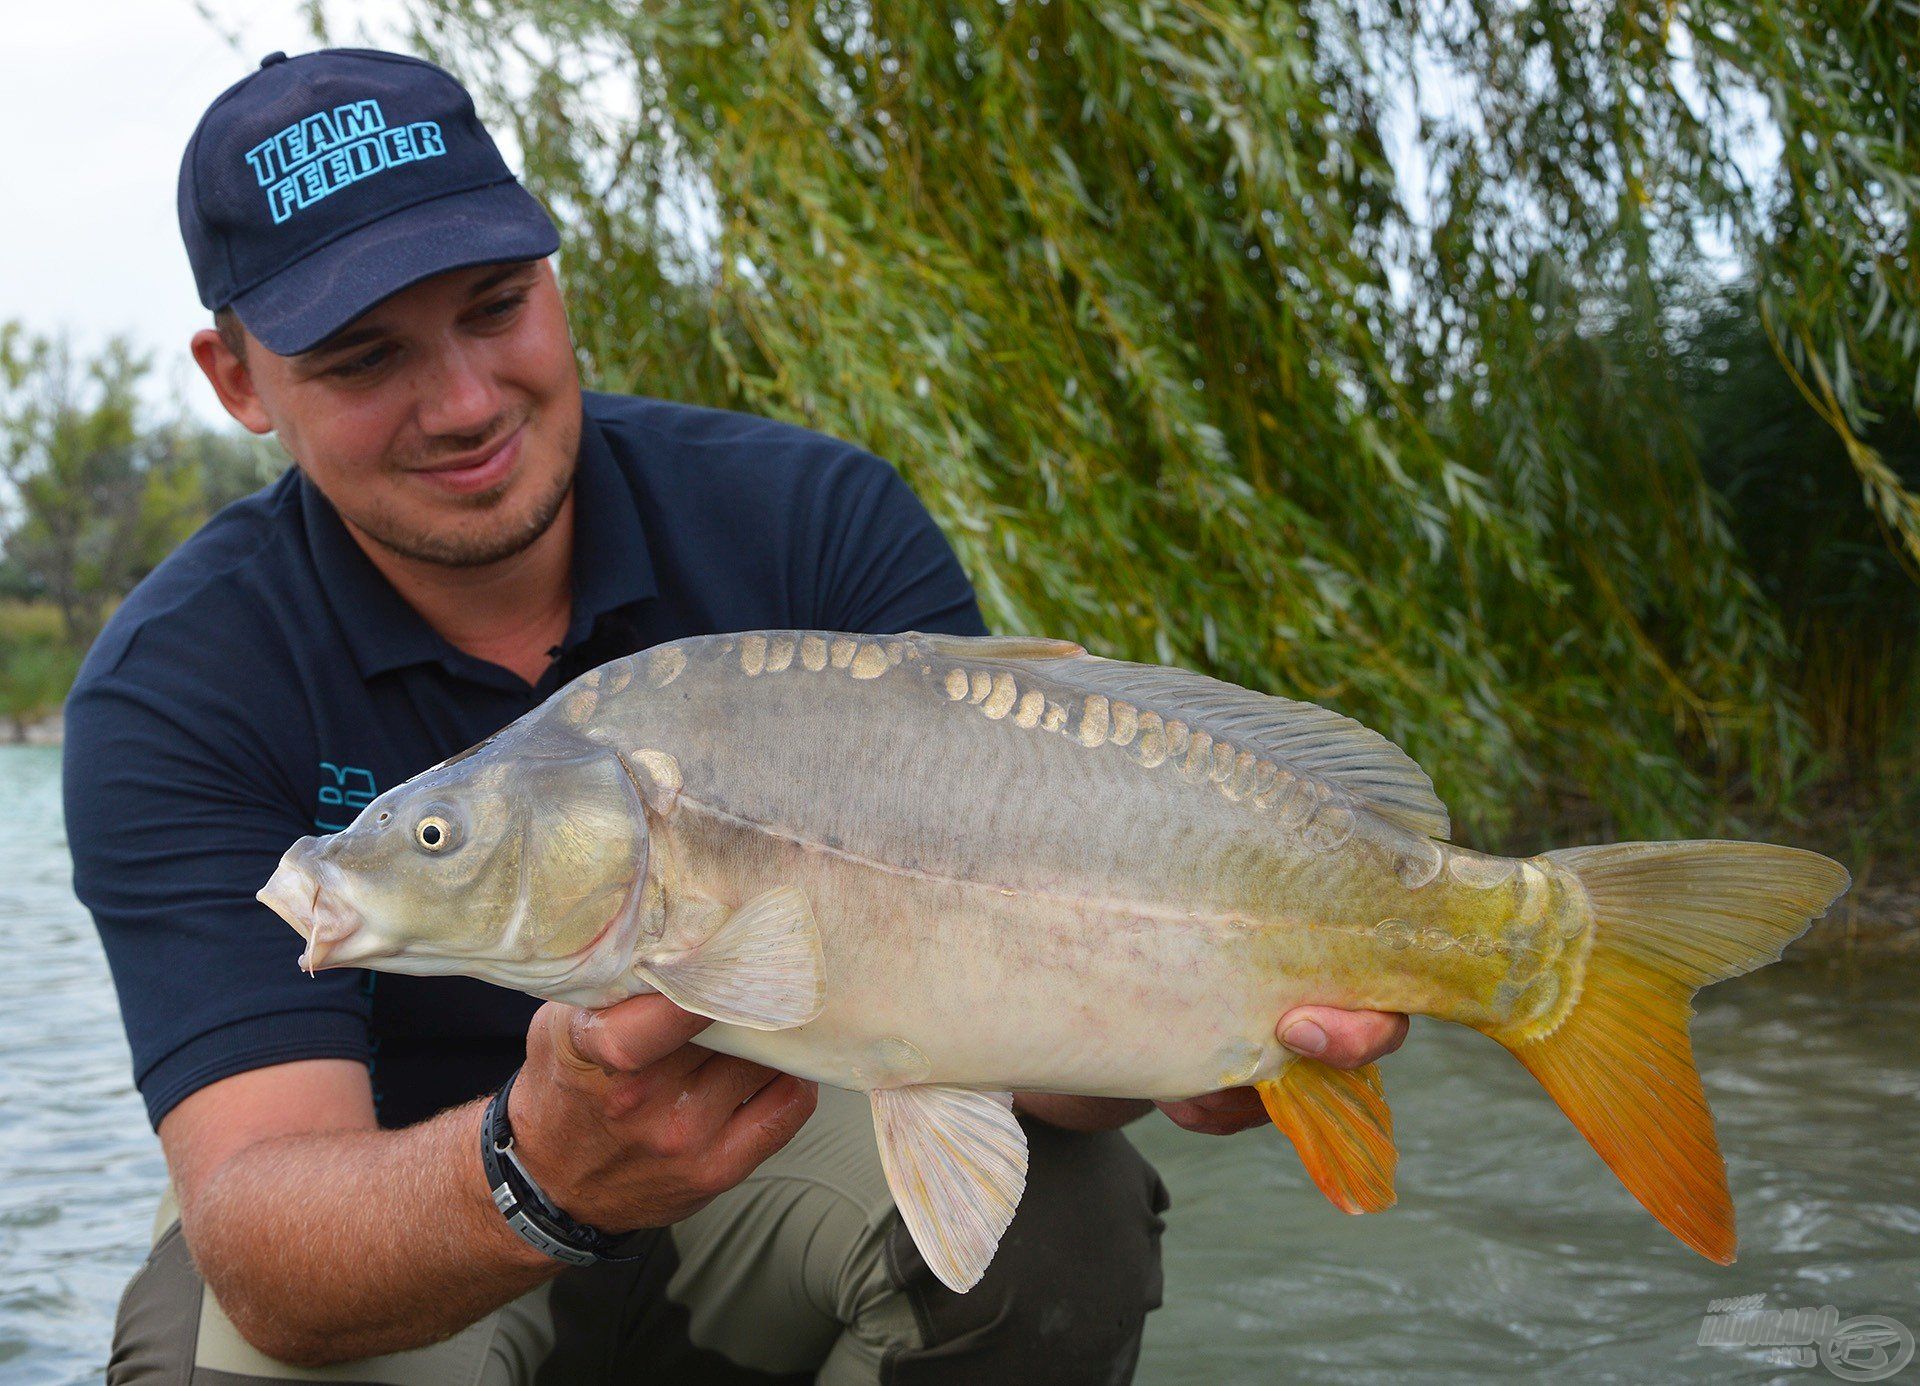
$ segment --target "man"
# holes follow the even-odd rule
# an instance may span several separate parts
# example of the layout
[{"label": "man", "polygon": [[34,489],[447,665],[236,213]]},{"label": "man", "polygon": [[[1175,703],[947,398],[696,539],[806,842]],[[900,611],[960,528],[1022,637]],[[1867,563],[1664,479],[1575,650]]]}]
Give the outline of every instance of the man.
[{"label": "man", "polygon": [[[335,1363],[333,1378],[380,1382],[648,1380],[1110,1380],[1131,1370],[1145,1313],[1158,1302],[1159,1182],[1116,1130],[1148,1104],[1021,1094],[1033,1162],[1023,1207],[982,1285],[954,1296],[921,1263],[887,1196],[864,1103],[693,1044],[705,1022],[652,995],[589,1014],[465,979],[298,973],[298,938],[252,897],[292,838],[345,825],[376,792],[492,733],[582,670],[669,638],[766,626],[985,633],[968,582],[924,510],[883,461],[816,433],[736,413],[581,392],[557,283],[553,224],[508,172],[460,86],[441,70],[401,55],[341,50],[275,56],[213,103],[186,149],[180,217],[202,299],[217,317],[191,350],[228,412],[256,433],[276,432],[297,469],[214,519],[127,599],[90,655],[69,705],[65,786],[78,893],[94,913],[118,987],[137,1073],[172,1175],[153,1253],[123,1298],[109,1378],[229,1383],[290,1378]],[[526,1171],[556,1207],[622,1257],[568,1267],[516,1231],[492,1200],[479,1151],[484,1100],[519,1066],[507,1110]],[[1363,1063],[1398,1045],[1405,1019],[1303,1008],[1282,1021],[1288,1040],[1332,1063]],[[1162,1105],[1184,1127],[1225,1133],[1262,1120],[1251,1092]]]}]

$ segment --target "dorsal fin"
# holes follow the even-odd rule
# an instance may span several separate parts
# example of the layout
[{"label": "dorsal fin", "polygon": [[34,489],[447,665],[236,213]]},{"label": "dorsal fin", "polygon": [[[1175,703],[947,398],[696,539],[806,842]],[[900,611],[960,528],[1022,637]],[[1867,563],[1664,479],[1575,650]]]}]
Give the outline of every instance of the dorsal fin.
[{"label": "dorsal fin", "polygon": [[932,652],[956,659],[1029,662],[1046,679],[1177,719],[1218,739],[1265,757],[1298,774],[1311,776],[1346,790],[1379,815],[1423,835],[1445,841],[1450,831],[1449,813],[1421,767],[1389,739],[1350,718],[1319,705],[1265,694],[1188,670],[1111,660],[1091,655],[1072,642],[1012,637],[973,638],[914,633],[914,639]]}]

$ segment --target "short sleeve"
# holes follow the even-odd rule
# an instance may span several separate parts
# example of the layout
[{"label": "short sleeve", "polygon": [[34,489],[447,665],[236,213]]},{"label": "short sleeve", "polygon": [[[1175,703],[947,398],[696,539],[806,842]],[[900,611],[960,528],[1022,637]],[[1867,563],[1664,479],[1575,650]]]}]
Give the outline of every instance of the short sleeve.
[{"label": "short sleeve", "polygon": [[817,542],[818,573],[811,585],[819,605],[808,624],[818,629],[888,634],[911,629],[960,635],[987,634],[973,587],[950,545],[920,500],[892,466],[874,454],[854,451],[825,468],[811,519]]},{"label": "short sleeve", "polygon": [[[195,1090],[242,1071],[305,1058],[369,1059],[368,1007],[357,972],[305,974],[298,969],[299,936],[254,897],[291,841],[311,831],[277,769],[248,734],[240,709],[174,660],[149,660],[84,677],[67,705],[63,775],[66,821],[77,895],[93,915],[117,990],[139,1088],[153,1124]],[[245,682],[228,673],[227,688]]]}]

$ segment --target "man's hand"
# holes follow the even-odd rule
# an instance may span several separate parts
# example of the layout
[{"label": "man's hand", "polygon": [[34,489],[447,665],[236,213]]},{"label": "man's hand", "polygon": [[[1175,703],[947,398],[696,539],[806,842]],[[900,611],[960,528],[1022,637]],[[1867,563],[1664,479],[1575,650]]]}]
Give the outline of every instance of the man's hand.
[{"label": "man's hand", "polygon": [[537,1013],[529,1030],[527,1062],[510,1095],[510,1115],[521,1160],[558,1206],[576,1219],[609,1231],[665,1226],[685,1218],[740,1181],[795,1135],[815,1109],[817,1085],[738,1058],[720,1055],[688,1042],[712,1022],[689,1014],[659,995],[649,993],[595,1012],[549,1002]]},{"label": "man's hand", "polygon": [[[1328,1007],[1300,1006],[1284,1014],[1275,1031],[1284,1045],[1298,1053],[1344,1070],[1361,1067],[1396,1051],[1406,1039],[1409,1023],[1406,1015],[1368,1011],[1349,1011]],[[1267,1123],[1268,1117],[1255,1089],[1239,1086],[1183,1101],[1155,1103],[1177,1125],[1198,1133],[1226,1135]]]},{"label": "man's hand", "polygon": [[[344,1060],[307,1060],[240,1073],[202,1088],[171,1110],[159,1126],[194,1260],[243,1338],[274,1358],[312,1367],[414,1348],[448,1336],[558,1273],[562,1266],[515,1237],[490,1199],[478,1152],[483,1101],[473,1101],[406,1128],[379,1130],[366,1068]],[[551,1004],[536,1012],[510,1112],[522,1160],[567,1213],[610,1231],[665,1225],[685,1217],[740,1180],[795,1134],[814,1109],[814,1085],[687,1043],[710,1023],[649,994],[594,1013]]]}]

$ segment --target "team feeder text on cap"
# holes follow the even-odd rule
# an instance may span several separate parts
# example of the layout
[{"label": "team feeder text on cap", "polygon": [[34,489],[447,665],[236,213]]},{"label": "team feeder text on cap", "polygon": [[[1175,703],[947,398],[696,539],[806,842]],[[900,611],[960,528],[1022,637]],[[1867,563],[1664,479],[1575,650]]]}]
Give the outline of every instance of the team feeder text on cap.
[{"label": "team feeder text on cap", "polygon": [[438,121],[419,121],[390,129],[377,101],[364,100],[304,118],[247,152],[246,158],[267,195],[274,222],[278,223],[346,186],[400,164],[446,154],[446,145]]}]

